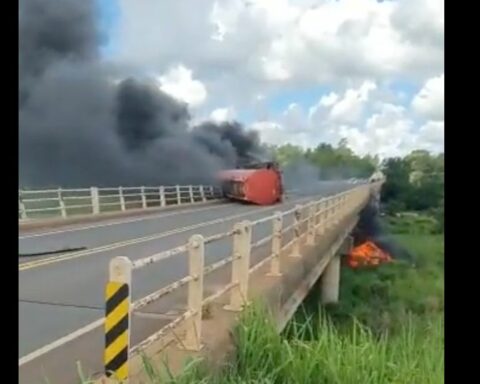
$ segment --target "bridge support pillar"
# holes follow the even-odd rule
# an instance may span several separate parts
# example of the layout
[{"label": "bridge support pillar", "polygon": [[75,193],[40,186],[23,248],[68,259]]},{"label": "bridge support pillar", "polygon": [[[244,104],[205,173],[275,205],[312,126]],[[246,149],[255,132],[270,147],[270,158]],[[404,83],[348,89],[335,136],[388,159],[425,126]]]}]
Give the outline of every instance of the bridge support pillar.
[{"label": "bridge support pillar", "polygon": [[321,303],[324,304],[337,303],[339,299],[340,270],[341,263],[340,262],[340,256],[335,254],[327,266],[321,278]]},{"label": "bridge support pillar", "polygon": [[340,276],[341,266],[341,256],[348,255],[353,247],[353,236],[347,236],[344,241],[338,252],[330,261],[321,277],[321,304],[337,303],[339,299]]}]

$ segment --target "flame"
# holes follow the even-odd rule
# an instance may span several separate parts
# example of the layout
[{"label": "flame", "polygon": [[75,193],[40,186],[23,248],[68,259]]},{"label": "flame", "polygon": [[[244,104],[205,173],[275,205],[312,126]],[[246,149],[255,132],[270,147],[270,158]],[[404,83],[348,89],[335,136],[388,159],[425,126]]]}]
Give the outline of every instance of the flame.
[{"label": "flame", "polygon": [[348,256],[348,265],[352,268],[358,268],[364,266],[376,266],[382,263],[387,263],[393,261],[390,255],[382,250],[371,241],[367,241],[362,244],[356,247],[354,247]]}]

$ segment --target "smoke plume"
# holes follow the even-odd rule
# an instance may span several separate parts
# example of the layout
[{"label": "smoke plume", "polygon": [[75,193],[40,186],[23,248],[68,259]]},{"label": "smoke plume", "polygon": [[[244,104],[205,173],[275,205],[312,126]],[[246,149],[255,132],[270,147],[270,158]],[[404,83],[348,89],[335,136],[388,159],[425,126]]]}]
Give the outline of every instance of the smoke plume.
[{"label": "smoke plume", "polygon": [[100,61],[97,51],[100,41],[96,26],[95,4],[93,0],[21,0],[19,8],[19,64],[20,183],[22,187],[64,186],[62,187],[171,184],[180,183],[210,183],[216,171],[264,157],[256,132],[248,132],[238,123],[221,123],[206,122],[191,128],[188,106],[161,91],[154,80],[129,78],[117,83],[112,80],[117,69]]},{"label": "smoke plume", "polygon": [[305,192],[311,193],[317,191],[319,187],[319,169],[304,159],[298,159],[288,164],[283,167],[283,181],[286,189],[290,189],[292,190],[299,189]]},{"label": "smoke plume", "polygon": [[353,233],[354,242],[354,246],[357,246],[369,240],[373,242],[384,251],[391,255],[393,258],[403,260],[414,264],[414,258],[405,248],[400,245],[386,232],[381,223],[379,217],[379,210],[371,201],[365,208],[364,208],[360,214],[359,221]]}]

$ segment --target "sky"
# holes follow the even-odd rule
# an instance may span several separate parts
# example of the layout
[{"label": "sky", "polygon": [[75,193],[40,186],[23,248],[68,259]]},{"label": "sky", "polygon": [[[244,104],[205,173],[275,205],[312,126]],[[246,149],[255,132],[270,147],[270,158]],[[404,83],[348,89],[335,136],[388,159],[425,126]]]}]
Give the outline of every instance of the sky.
[{"label": "sky", "polygon": [[189,104],[193,123],[211,118],[218,121],[237,119],[248,127],[258,130],[263,141],[279,145],[289,143],[308,148],[323,142],[335,144],[344,137],[357,154],[377,154],[383,157],[404,155],[414,149],[425,149],[443,153],[444,140],[444,0],[230,0],[99,0],[98,16],[103,38],[100,49],[104,61],[119,63],[140,73],[157,78],[160,89]]}]

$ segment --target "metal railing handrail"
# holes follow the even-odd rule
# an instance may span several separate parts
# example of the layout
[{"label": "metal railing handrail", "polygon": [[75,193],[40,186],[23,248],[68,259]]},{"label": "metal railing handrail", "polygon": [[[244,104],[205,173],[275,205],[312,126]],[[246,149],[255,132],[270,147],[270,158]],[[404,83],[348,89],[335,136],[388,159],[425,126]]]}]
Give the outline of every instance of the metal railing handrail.
[{"label": "metal railing handrail", "polygon": [[[269,216],[252,221],[243,221],[234,225],[232,230],[207,237],[197,234],[190,237],[188,243],[144,258],[133,261],[123,256],[111,259],[110,268],[109,284],[131,284],[133,271],[184,253],[188,253],[189,271],[187,275],[138,300],[132,302],[129,295],[128,317],[135,311],[188,284],[187,310],[171,322],[133,347],[127,344],[127,359],[143,350],[182,323],[187,322],[185,338],[180,342],[185,349],[198,351],[201,347],[201,318],[203,307],[229,292],[229,304],[223,308],[232,311],[241,311],[247,302],[249,275],[269,264],[267,275],[275,277],[281,275],[280,262],[280,254],[290,248],[289,256],[296,258],[301,257],[300,250],[302,242],[312,247],[317,237],[365,204],[371,193],[372,188],[382,183],[375,183],[356,186],[350,190],[309,202],[285,211],[278,211]],[[205,244],[233,237],[233,251],[231,255],[205,267]],[[231,281],[219,290],[208,297],[204,297],[204,276],[231,264]],[[255,265],[250,266],[250,256],[253,249],[266,245],[271,241],[271,248],[269,254]],[[272,222],[272,230],[270,234],[252,244],[252,232],[255,227],[266,222]],[[287,244],[283,244],[282,240],[287,231],[293,231],[293,238]],[[283,223],[286,216],[293,214],[293,223],[285,228]]]},{"label": "metal railing handrail", "polygon": [[157,207],[164,207],[168,205],[177,205],[197,203],[217,199],[222,195],[219,187],[210,185],[167,185],[163,186],[103,187],[77,188],[65,188],[34,190],[19,189],[19,221],[36,218],[42,215],[47,217],[58,216],[64,218],[81,214],[96,214],[115,211],[124,211],[135,208],[142,209]]}]

